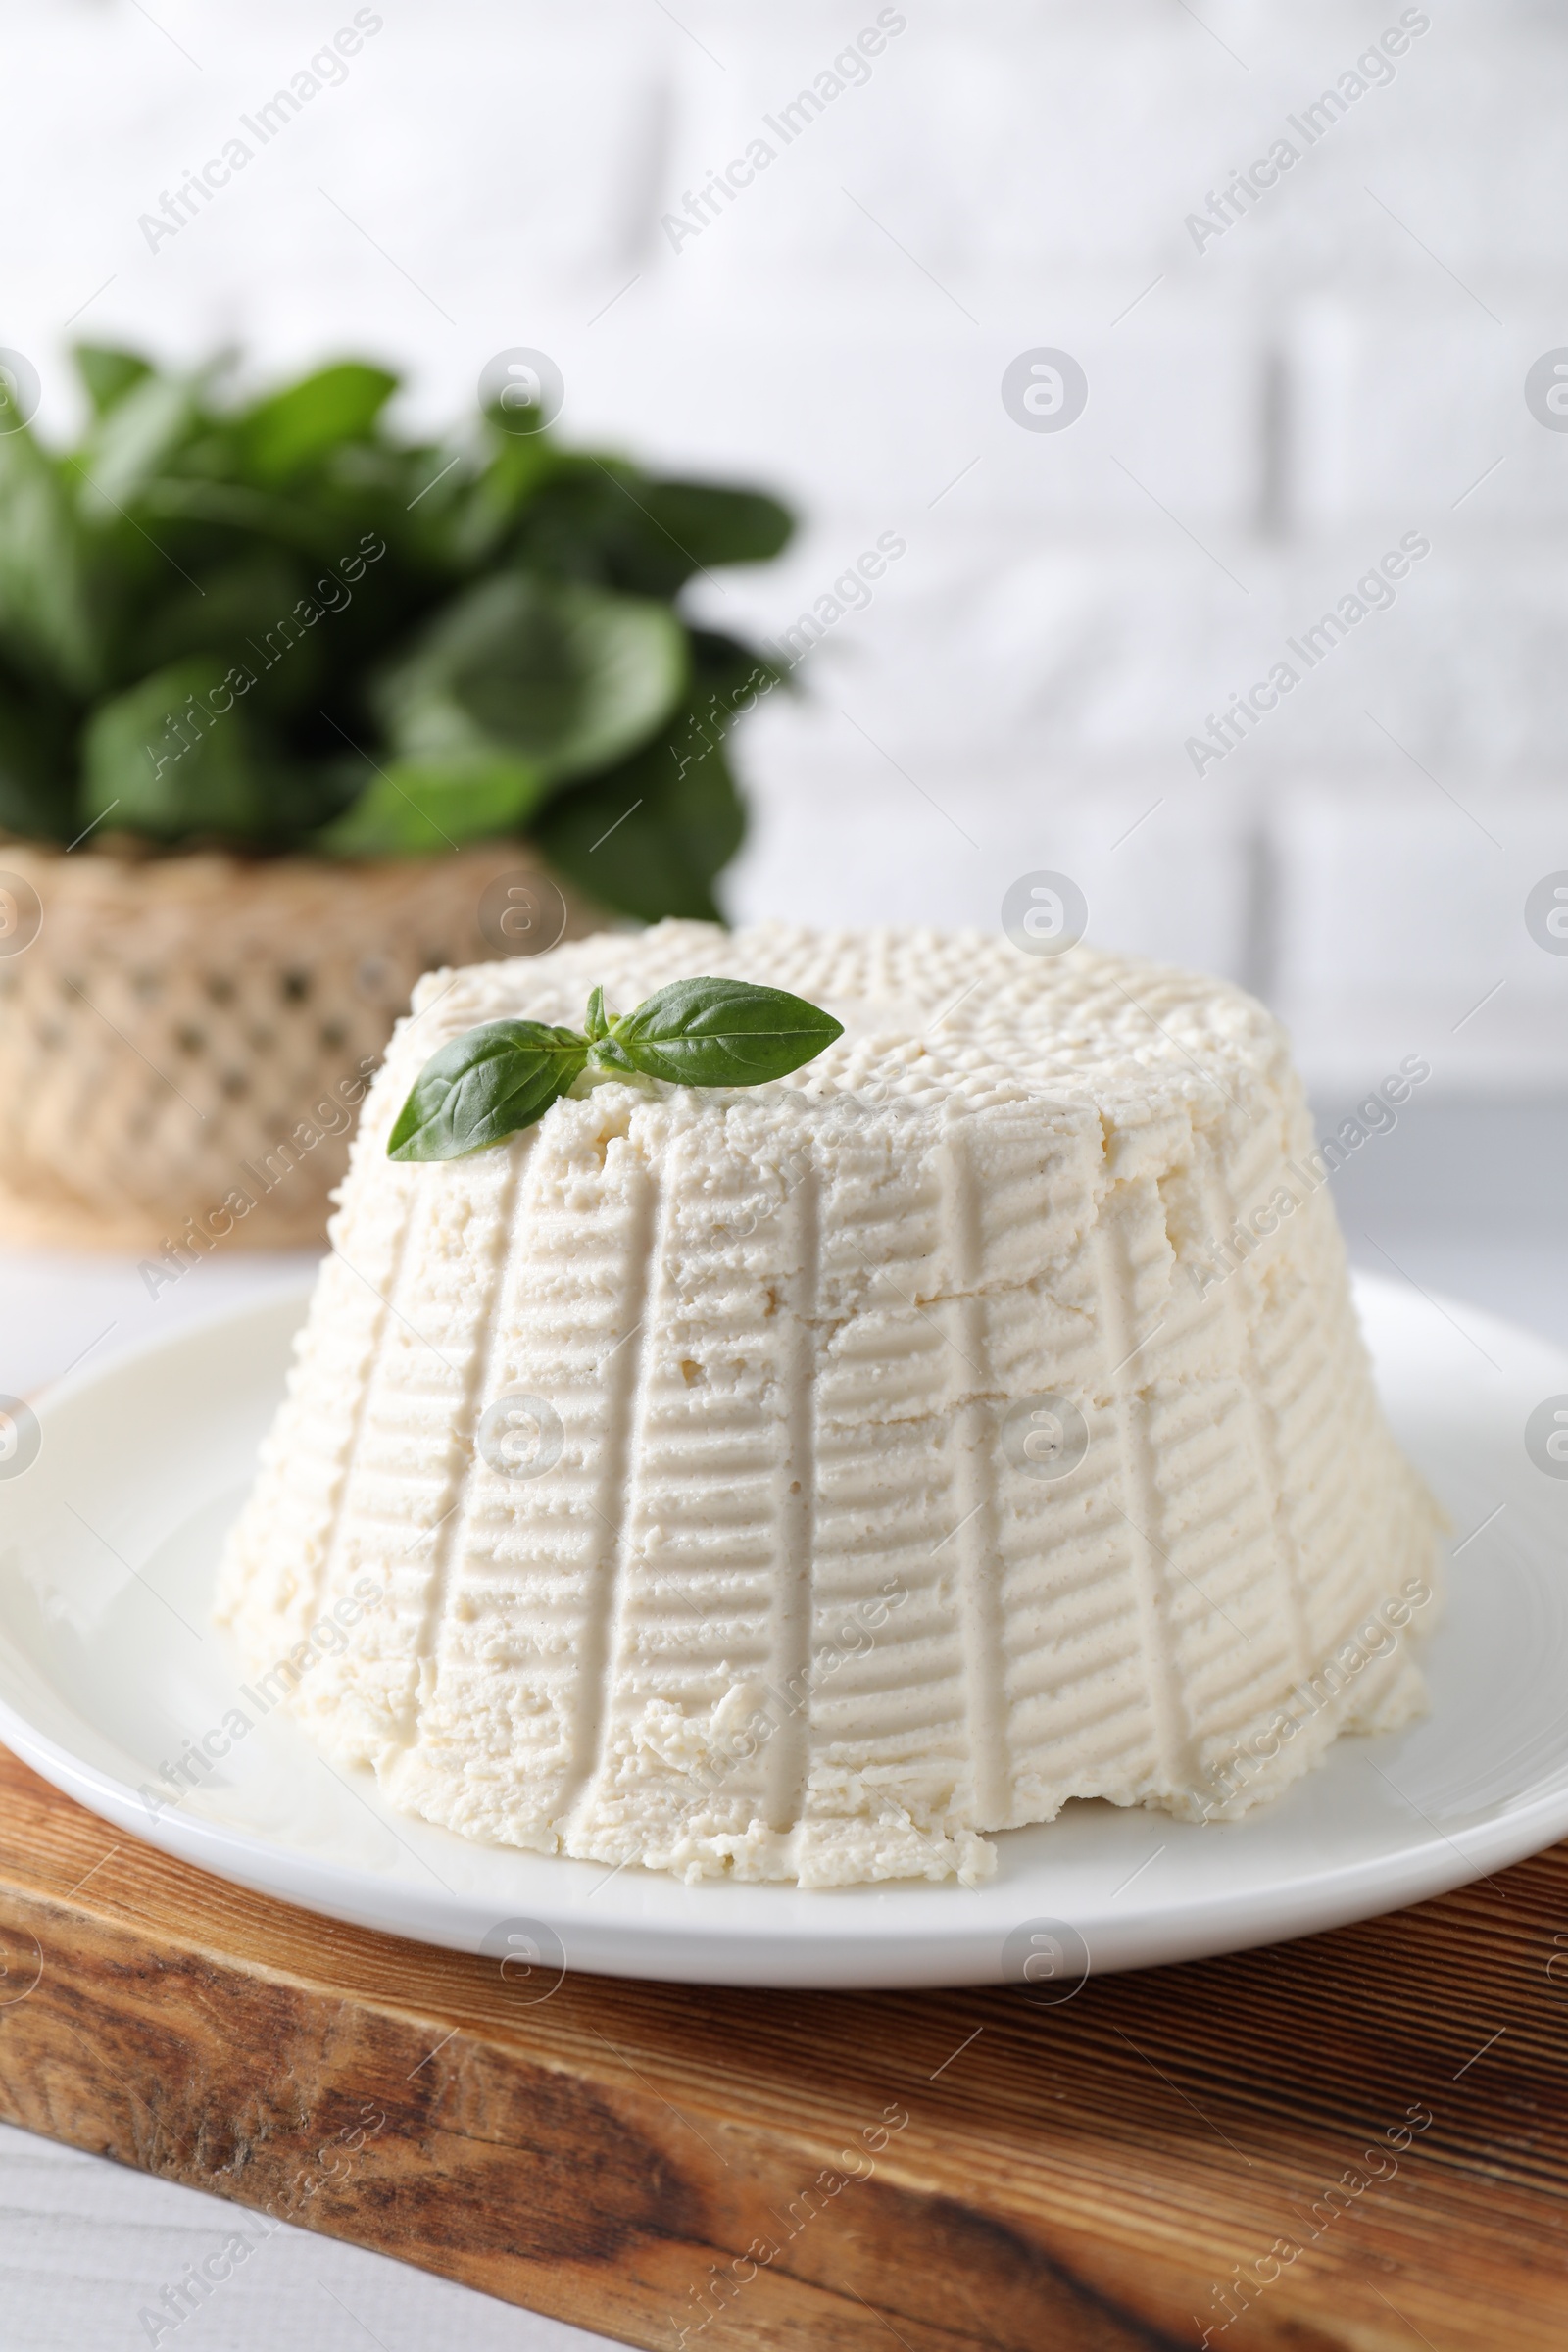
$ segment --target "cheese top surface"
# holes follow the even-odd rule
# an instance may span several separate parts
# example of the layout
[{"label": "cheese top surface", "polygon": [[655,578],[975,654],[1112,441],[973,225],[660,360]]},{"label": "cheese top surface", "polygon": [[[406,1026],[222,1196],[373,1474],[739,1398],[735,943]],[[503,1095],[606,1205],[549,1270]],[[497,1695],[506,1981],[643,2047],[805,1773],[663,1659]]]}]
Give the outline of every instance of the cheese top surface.
[{"label": "cheese top surface", "polygon": [[603,934],[538,956],[427,975],[416,990],[409,1029],[419,1031],[421,1054],[478,1022],[514,1015],[578,1026],[590,987],[602,982],[610,1009],[620,1013],[669,981],[701,974],[760,981],[801,995],[842,1020],[846,1034],[814,1060],[776,1084],[779,1091],[818,1102],[874,1089],[873,1100],[972,1108],[1048,1097],[1067,1103],[1120,1105],[1137,1114],[1282,1071],[1288,1055],[1280,1028],[1254,1000],[1223,981],[1079,947],[1057,956],[1030,956],[990,935],[896,930],[822,934],[773,921],[732,933],[706,923],[669,921],[640,935]]}]

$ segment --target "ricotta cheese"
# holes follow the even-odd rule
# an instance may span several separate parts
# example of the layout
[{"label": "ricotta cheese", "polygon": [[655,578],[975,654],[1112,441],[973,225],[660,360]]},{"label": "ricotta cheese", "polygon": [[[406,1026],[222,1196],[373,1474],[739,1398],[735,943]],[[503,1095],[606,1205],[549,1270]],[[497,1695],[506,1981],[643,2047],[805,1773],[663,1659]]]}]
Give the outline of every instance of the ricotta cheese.
[{"label": "ricotta cheese", "polygon": [[[672,923],[422,980],[369,1096],[287,1394],[223,1565],[219,1614],[332,1762],[372,1766],[392,1803],[475,1838],[617,1864],[822,1886],[909,1876],[982,1878],[996,1866],[985,1833],[1052,1819],[1072,1796],[1226,1819],[1280,1791],[1345,1731],[1394,1728],[1425,1705],[1410,1637],[1433,1613],[1435,1508],[1386,1428],[1355,1323],[1336,1220],[1283,1031],[1231,985],[1087,949],[1036,958],[991,937]],[[708,973],[783,986],[837,1015],[845,1035],[791,1078],[749,1092],[597,1079],[507,1144],[444,1165],[390,1162],[385,1138],[423,1062],[453,1035],[505,1014],[576,1024],[596,981],[618,1012],[675,978]]]}]

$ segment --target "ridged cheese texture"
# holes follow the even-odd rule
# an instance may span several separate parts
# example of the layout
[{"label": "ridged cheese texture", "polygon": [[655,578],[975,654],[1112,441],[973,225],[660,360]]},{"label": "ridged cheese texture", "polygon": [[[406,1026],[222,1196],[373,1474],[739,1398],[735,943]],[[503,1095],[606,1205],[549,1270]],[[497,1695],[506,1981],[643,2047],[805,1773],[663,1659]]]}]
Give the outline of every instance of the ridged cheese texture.
[{"label": "ridged cheese texture", "polygon": [[[1073,1796],[1221,1818],[1279,1791],[1344,1731],[1394,1728],[1425,1705],[1409,1638],[1434,1575],[1434,1508],[1386,1429],[1351,1305],[1341,1240],[1283,1032],[1233,986],[1088,949],[1037,957],[990,936],[668,923],[423,980],[370,1093],[288,1391],[223,1567],[220,1602],[263,1697],[287,1700],[331,1762],[372,1766],[390,1802],[474,1838],[618,1865],[821,1886],[906,1877],[982,1879],[996,1864],[986,1833],[1049,1820]],[[504,1014],[577,1024],[596,981],[613,1011],[693,974],[732,975],[796,991],[844,1021],[844,1037],[788,1080],[748,1091],[594,1082],[508,1144],[440,1165],[390,1162],[385,1138],[422,1064],[448,1038]],[[1084,1455],[1028,1445],[1039,1397],[1082,1414]],[[483,1416],[523,1416],[486,1445]]]}]

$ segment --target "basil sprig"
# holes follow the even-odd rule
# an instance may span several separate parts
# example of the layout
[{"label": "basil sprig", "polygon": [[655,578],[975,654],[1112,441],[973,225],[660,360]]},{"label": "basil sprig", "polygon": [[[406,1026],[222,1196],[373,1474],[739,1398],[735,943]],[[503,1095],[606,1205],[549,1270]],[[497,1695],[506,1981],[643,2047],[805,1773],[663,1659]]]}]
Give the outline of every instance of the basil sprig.
[{"label": "basil sprig", "polygon": [[529,1020],[502,1019],[480,1025],[448,1042],[425,1065],[399,1114],[387,1144],[388,1157],[405,1162],[449,1160],[488,1148],[530,1126],[589,1068],[708,1087],[754,1086],[782,1077],[811,1059],[842,1034],[842,1024],[821,1009],[784,991],[731,979],[702,977],[673,982],[616,1020],[607,1014],[602,987],[593,989],[581,1032]]}]

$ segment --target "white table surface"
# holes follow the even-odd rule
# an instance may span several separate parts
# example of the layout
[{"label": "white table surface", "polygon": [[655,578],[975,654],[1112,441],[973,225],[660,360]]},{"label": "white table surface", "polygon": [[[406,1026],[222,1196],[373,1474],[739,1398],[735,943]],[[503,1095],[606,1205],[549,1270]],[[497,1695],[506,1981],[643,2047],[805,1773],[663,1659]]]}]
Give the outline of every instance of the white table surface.
[{"label": "white table surface", "polygon": [[[139,2316],[164,2286],[228,2235],[230,2207],[220,2201],[0,2126],[0,2352],[128,2352],[155,2339]],[[156,2340],[190,2352],[354,2352],[355,2346],[411,2352],[461,2342],[467,2352],[588,2352],[608,2339],[516,2309],[382,2258],[285,2226],[200,2312]],[[32,1394],[77,1359],[105,1362],[113,1351],[297,1281],[313,1264],[309,1256],[232,1256],[204,1260],[153,1299],[130,1260],[0,1251],[0,1393]],[[1465,1298],[1568,1344],[1568,1239],[1549,1221],[1387,1214],[1375,1218],[1375,1239],[1348,1214],[1352,1257],[1385,1274],[1393,1267],[1421,1290]]]}]

